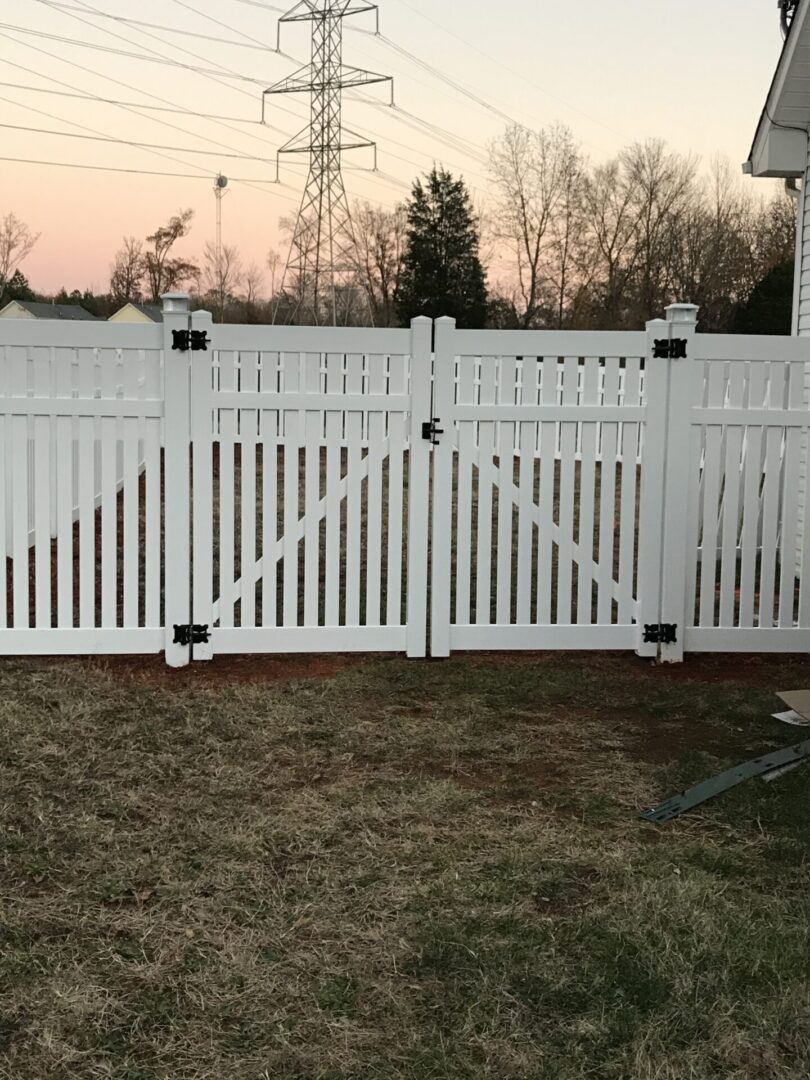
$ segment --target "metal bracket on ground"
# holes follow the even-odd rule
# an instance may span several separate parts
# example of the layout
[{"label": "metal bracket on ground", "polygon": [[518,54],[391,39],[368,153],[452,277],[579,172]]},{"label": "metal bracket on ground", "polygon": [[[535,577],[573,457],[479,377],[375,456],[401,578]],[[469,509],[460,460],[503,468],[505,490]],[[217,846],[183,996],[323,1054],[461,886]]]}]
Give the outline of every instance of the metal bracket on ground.
[{"label": "metal bracket on ground", "polygon": [[642,812],[641,817],[648,821],[659,824],[667,822],[695,807],[751,778],[768,774],[777,770],[784,771],[786,767],[797,765],[810,757],[810,739],[797,745],[759,757],[734,767],[679,794],[668,799],[656,806]]}]

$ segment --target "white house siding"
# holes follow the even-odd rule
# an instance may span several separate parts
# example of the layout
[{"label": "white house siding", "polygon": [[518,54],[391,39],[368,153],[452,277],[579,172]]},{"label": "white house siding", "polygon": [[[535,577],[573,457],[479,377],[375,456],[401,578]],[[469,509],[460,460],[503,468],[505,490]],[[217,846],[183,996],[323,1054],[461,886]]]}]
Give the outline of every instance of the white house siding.
[{"label": "white house siding", "polygon": [[[810,336],[810,139],[808,139],[808,154],[807,165],[798,198],[797,221],[796,289],[794,300],[794,334],[801,336]],[[804,541],[808,479],[808,466],[809,452],[808,438],[805,433],[802,438],[802,455],[799,479],[798,518],[798,533],[799,541],[796,556],[798,573],[801,563],[801,552]],[[810,408],[810,364],[805,371],[804,400],[806,407]]]}]

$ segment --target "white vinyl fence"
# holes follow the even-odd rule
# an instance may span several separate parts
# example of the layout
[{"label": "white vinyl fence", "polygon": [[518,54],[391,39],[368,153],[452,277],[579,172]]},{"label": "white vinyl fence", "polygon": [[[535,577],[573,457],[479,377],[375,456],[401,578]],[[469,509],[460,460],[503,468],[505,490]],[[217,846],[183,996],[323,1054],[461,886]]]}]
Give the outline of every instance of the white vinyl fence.
[{"label": "white vinyl fence", "polygon": [[805,339],[699,335],[691,307],[680,305],[639,333],[464,331],[449,320],[419,320],[404,330],[212,325],[210,315],[190,312],[182,295],[166,297],[163,326],[3,320],[0,329],[0,654],[164,653],[173,666],[230,652],[383,651],[442,656],[459,649],[625,649],[675,662],[687,651],[803,651],[810,648],[810,583],[800,504],[810,415],[803,390],[810,349]]}]

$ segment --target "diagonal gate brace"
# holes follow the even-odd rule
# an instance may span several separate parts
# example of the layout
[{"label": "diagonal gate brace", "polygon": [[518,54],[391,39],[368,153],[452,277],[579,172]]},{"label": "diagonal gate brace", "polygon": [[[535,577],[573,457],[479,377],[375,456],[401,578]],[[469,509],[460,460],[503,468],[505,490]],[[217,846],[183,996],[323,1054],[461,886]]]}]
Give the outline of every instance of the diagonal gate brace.
[{"label": "diagonal gate brace", "polygon": [[695,807],[749,779],[759,776],[766,776],[776,770],[782,770],[786,767],[797,765],[810,757],[810,738],[794,746],[759,757],[734,767],[670,798],[658,805],[641,813],[642,819],[659,824],[667,822]]}]

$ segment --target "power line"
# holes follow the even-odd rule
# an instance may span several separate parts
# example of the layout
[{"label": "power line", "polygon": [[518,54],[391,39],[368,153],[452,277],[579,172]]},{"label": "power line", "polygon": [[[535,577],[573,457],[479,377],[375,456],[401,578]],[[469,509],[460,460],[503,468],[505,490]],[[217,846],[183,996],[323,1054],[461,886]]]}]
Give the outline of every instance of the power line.
[{"label": "power line", "polygon": [[[22,27],[11,24],[0,23],[1,29],[77,47],[142,61],[160,64],[190,71],[195,74],[216,75],[220,73],[206,69],[200,69],[182,62],[156,56],[150,56],[121,49],[80,40],[63,35],[52,34],[30,28]],[[239,74],[233,74],[228,77],[260,86],[265,86],[266,80]],[[38,0],[38,2],[46,3],[46,0]]]},{"label": "power line", "polygon": [[549,90],[528,79],[518,67],[513,67],[498,59],[431,16],[426,14],[408,0],[399,0],[400,3],[445,33],[454,38],[492,63],[506,71],[512,76],[516,75],[535,90],[552,99],[557,101],[576,112],[593,123],[623,137],[621,133],[603,121],[599,120],[572,103]]},{"label": "power line", "polygon": [[[186,38],[190,37],[210,42],[217,45],[225,45],[259,51],[266,53],[267,47],[252,41],[243,42],[201,33],[180,27],[174,27],[148,22],[106,12],[97,11],[97,17],[136,27],[142,27],[180,35]],[[48,5],[65,13],[71,12],[80,13],[87,9],[73,5],[54,1]]]},{"label": "power line", "polygon": [[[215,24],[225,29],[233,29],[226,24],[204,14],[182,0],[174,0],[178,5],[197,15],[207,18]],[[203,76],[216,84],[243,94],[253,99],[253,95],[239,87],[229,87],[217,77],[210,75]],[[77,0],[81,5],[81,10],[96,16],[103,16],[103,12],[85,0]],[[136,31],[163,44],[168,44],[165,39],[147,30]],[[167,59],[164,54],[158,52],[149,46],[141,45],[140,48],[153,55]],[[207,58],[182,47],[180,51],[196,59],[205,61]],[[83,24],[95,29],[94,24],[79,15],[69,16]],[[216,64],[225,74],[238,75],[233,70],[220,63]],[[116,33],[106,28],[101,28],[102,32],[117,39],[126,40]],[[276,131],[287,138],[287,133],[272,124],[264,124],[268,129]],[[37,0],[49,7],[54,7],[54,0]],[[375,176],[369,176],[370,182],[379,182]],[[296,116],[291,110],[284,109],[289,115]],[[267,161],[267,159],[252,158],[255,160]]]},{"label": "power line", "polygon": [[[479,161],[486,160],[481,154],[469,150],[462,144],[462,140],[457,138],[453,134],[419,119],[411,114],[403,113],[402,116],[395,114],[395,118],[409,126],[413,127],[413,123],[408,123],[407,117],[432,133],[439,136],[444,142],[454,146],[458,151]],[[207,19],[216,25],[232,32],[242,34],[237,29],[226,23],[205,14],[183,0],[174,0],[178,5],[195,14]],[[82,6],[82,10],[97,15],[105,14],[84,0],[79,0]],[[141,30],[139,32],[165,44],[169,44],[164,39],[155,34]],[[363,96],[360,100],[379,108],[390,108]],[[185,54],[197,59],[205,61],[205,57],[186,49],[181,49]],[[414,167],[420,168],[419,164],[392,153],[392,157],[397,158]],[[413,152],[420,153],[416,148],[400,143],[395,140],[388,140]],[[216,64],[222,71],[236,76],[237,73],[221,64]],[[278,107],[283,112],[298,119],[298,115],[288,108]],[[56,6],[55,0],[37,0],[50,7]],[[85,25],[93,26],[93,24],[84,19],[74,15],[72,17]],[[164,59],[170,59],[146,46],[141,47]],[[206,74],[205,77],[221,85],[225,85],[217,78]],[[286,136],[280,129],[271,124],[265,124],[269,129],[274,130]],[[125,40],[118,35],[111,31],[104,29],[104,32],[111,36]],[[250,96],[238,87],[225,87]],[[488,180],[478,174],[474,174],[486,184]],[[299,63],[294,58],[290,58],[295,63]],[[424,155],[429,158],[436,155]]]},{"label": "power line", "polygon": [[[211,181],[213,175],[209,173],[201,174],[186,174],[162,171],[123,167],[104,166],[70,162],[32,159],[8,156],[0,156],[0,161],[55,167],[119,173]],[[228,177],[231,181],[252,185],[258,183],[276,186],[277,181],[265,181],[252,178],[240,178]],[[275,193],[278,197],[297,203],[297,199],[293,196],[289,196],[282,193]]]},{"label": "power line", "polygon": [[[0,128],[53,136],[111,143],[142,149],[174,151],[183,154],[190,154],[216,156],[223,158],[266,163],[266,159],[258,158],[252,155],[237,153],[227,153],[217,150],[181,147],[143,142],[96,134],[91,135],[60,131],[4,122],[0,122]],[[9,99],[0,95],[0,100],[14,104],[18,104]],[[24,108],[31,108],[30,106],[20,105]]]},{"label": "power line", "polygon": [[[23,45],[28,49],[76,68],[88,74],[95,75],[101,74],[95,72],[83,65],[65,58],[57,56],[47,50],[29,43],[16,41],[11,35],[5,34],[8,39],[18,45]],[[117,102],[115,106],[133,114],[160,124],[171,129],[192,137],[197,137],[187,130],[160,118],[144,116],[138,111],[139,105],[132,106]],[[165,100],[145,90],[141,90],[111,76],[102,74],[102,77],[115,84],[123,86],[127,89],[142,93],[158,101],[165,102]],[[257,187],[255,183],[277,183],[273,181],[255,181],[245,178],[233,178],[235,182],[241,183],[265,194],[273,194],[262,187]],[[53,76],[42,73],[38,73],[44,78],[58,85],[65,87],[73,91],[78,91],[77,87]],[[83,126],[71,121],[65,121],[61,118],[43,112],[23,105],[23,107],[61,121],[79,127]],[[30,68],[2,58],[2,62],[18,69],[30,72]],[[234,150],[238,148],[219,143],[207,136],[206,141],[229,150]],[[391,205],[386,203],[379,199],[375,199],[379,204],[392,209]],[[169,158],[169,160],[177,160],[179,164],[189,166],[191,163],[183,162],[178,159]],[[104,101],[104,99],[98,99],[96,95],[89,94],[90,99]],[[191,165],[192,169],[200,166]],[[262,160],[267,163],[267,159],[256,159]],[[221,125],[228,127],[225,123]],[[211,175],[205,172],[206,176]],[[154,153],[158,151],[149,151]],[[159,156],[168,156],[164,154]]]},{"label": "power line", "polygon": [[[425,129],[435,136],[441,138],[445,145],[449,144],[453,146],[460,152],[468,156],[474,157],[478,160],[483,160],[480,155],[464,146],[452,133],[447,132],[416,117],[401,110],[392,113],[397,120],[409,126],[413,127],[414,123]],[[153,53],[156,61],[174,66],[178,66],[186,70],[190,70],[224,86],[229,89],[242,93],[240,87],[230,87],[223,83],[209,70],[199,69],[191,65],[180,64],[161,54],[144,46],[142,47]],[[173,111],[180,114],[195,115],[192,111],[187,109],[179,110],[168,107],[168,103],[162,108],[135,103],[121,102],[116,99],[101,99],[96,95],[76,95],[84,99],[101,100],[118,107],[126,108],[131,110],[133,107],[147,109],[150,111]],[[239,134],[250,134],[250,132],[241,132],[231,127],[222,121],[229,120],[240,123],[250,123],[250,121],[237,118],[215,116],[211,114],[197,114],[202,118],[211,120]],[[427,158],[433,157],[435,161],[435,155],[427,153],[416,148],[393,139],[389,139],[389,141],[406,149],[419,154]],[[107,13],[102,12],[88,4],[82,3],[82,10],[97,16],[103,17]],[[391,157],[404,162],[418,169],[422,167],[410,159],[403,157],[392,152],[389,152]],[[218,64],[217,66],[227,75],[239,79],[247,78],[238,73],[224,67],[224,65]],[[57,5],[54,0],[37,0],[52,8],[63,9],[68,5]],[[229,29],[236,33],[241,33],[228,25],[205,15],[199,12],[204,17],[211,18],[211,21],[224,28]],[[126,54],[129,58],[138,59],[149,60],[150,57],[135,53],[131,53],[127,51]],[[70,44],[77,43],[75,39],[67,38],[63,39],[56,35],[44,35],[51,39],[64,40]],[[88,70],[81,65],[77,64],[62,57],[58,57],[64,62],[83,70]],[[379,108],[384,108],[388,109],[389,107],[375,102],[371,99],[360,99]],[[69,15],[85,25],[93,27],[93,24],[75,15]],[[197,10],[190,5],[181,2],[181,0],[175,0],[179,5],[184,7],[193,12]],[[269,129],[274,130],[286,136],[285,132],[271,124],[267,123],[265,125]],[[137,89],[119,80],[112,79],[107,76],[103,76],[111,81],[116,82],[131,89]],[[291,109],[279,109],[298,119],[299,114],[294,113]],[[207,59],[187,50],[183,49],[186,54],[203,60]],[[50,53],[45,50],[39,50],[42,54],[55,58],[54,54]],[[165,102],[165,99],[160,98],[153,94],[149,94],[154,100]],[[121,36],[105,29],[104,32],[116,38]],[[177,129],[174,125],[167,125],[186,134],[191,134],[178,127]],[[157,35],[149,33],[145,35],[155,38],[157,40],[162,40]],[[227,144],[217,143],[214,145],[227,147]],[[486,183],[489,182],[483,177],[478,177]],[[28,44],[28,47],[36,50],[35,46]],[[94,47],[104,49],[107,47],[99,46]],[[370,175],[369,179],[374,180],[374,176]],[[110,50],[117,54],[119,50]],[[39,32],[30,31],[33,33],[39,34]],[[407,122],[409,118],[413,123]],[[24,28],[22,32],[28,32]],[[77,42],[80,44],[86,44],[83,42]],[[289,58],[295,62],[295,58]],[[258,136],[250,136],[258,139]],[[228,149],[234,150],[233,146]],[[144,31],[138,31],[142,33],[147,33]],[[140,112],[135,115],[142,115]],[[76,5],[70,5],[75,8]],[[472,172],[471,175],[477,175]]]},{"label": "power line", "polygon": [[[0,86],[31,92],[80,100],[92,101],[117,106],[134,107],[145,110],[170,113],[182,115],[209,120],[222,120],[259,126],[263,126],[261,120],[253,118],[238,117],[200,112],[178,107],[152,105],[103,97],[84,92],[72,92],[56,90],[0,80]],[[0,62],[9,63],[6,59],[0,58]]]},{"label": "power line", "polygon": [[[444,141],[452,146],[461,153],[474,158],[479,161],[485,162],[486,158],[482,152],[483,148],[469,149],[463,144],[468,140],[463,140],[454,134],[420,119],[412,114],[408,114],[401,110],[401,114],[394,114],[397,120],[413,128],[413,123],[408,124],[407,117],[421,127],[440,137]],[[232,26],[210,16],[182,0],[172,0],[180,6],[198,16],[206,19],[216,25],[246,38],[254,47],[261,48],[253,43],[248,36]],[[251,96],[237,87],[231,87],[223,83],[208,69],[197,68],[191,65],[178,64],[183,68],[210,79],[231,90]],[[244,76],[217,62],[217,66],[225,77],[261,83],[257,80]],[[99,17],[106,17],[105,13],[82,0],[78,0],[82,6],[80,10],[71,4],[72,11],[82,10]],[[173,64],[178,63],[146,46],[141,47],[162,63]],[[36,0],[48,7],[65,10],[69,6],[58,3],[54,0]],[[390,108],[382,103],[378,103],[369,98],[359,97],[358,99],[378,108]],[[207,58],[182,47],[180,51],[199,60],[205,61]],[[140,29],[139,32],[165,44],[169,44],[157,35]],[[149,60],[149,57],[127,52],[126,55],[131,58]],[[128,40],[106,29],[102,29],[106,34],[121,40]],[[86,25],[94,25],[74,14],[69,16]],[[298,115],[291,110],[278,107],[282,111],[298,119]],[[280,129],[267,124],[266,126],[280,133]],[[406,146],[404,147],[418,153],[415,148]],[[288,58],[295,63],[300,63],[293,57]],[[71,43],[75,43],[75,39],[64,39]],[[101,46],[92,47],[102,49],[108,48]],[[406,54],[411,59],[411,54]]]}]

